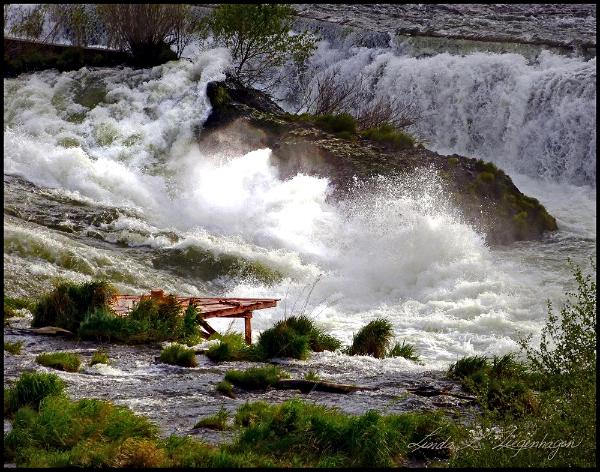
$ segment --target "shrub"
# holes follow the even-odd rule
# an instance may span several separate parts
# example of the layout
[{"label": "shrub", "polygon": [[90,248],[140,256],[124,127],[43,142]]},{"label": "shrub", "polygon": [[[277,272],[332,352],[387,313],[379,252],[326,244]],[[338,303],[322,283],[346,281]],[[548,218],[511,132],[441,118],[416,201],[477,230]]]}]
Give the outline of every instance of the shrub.
[{"label": "shrub", "polygon": [[380,318],[370,322],[354,335],[352,344],[347,352],[351,355],[369,355],[378,358],[384,358],[388,349],[390,343],[393,337],[393,330],[391,322],[388,320]]},{"label": "shrub", "polygon": [[[19,408],[27,406],[37,410],[41,401],[47,396],[62,395],[64,388],[64,383],[56,374],[35,372],[23,372],[20,376],[16,383],[9,389],[5,391],[5,410],[9,412],[16,412]],[[8,398],[8,405],[6,405],[6,398]]]},{"label": "shrub", "polygon": [[366,138],[371,140],[389,145],[396,149],[408,149],[413,148],[416,143],[415,138],[408,134],[395,128],[388,124],[383,124],[375,128],[369,128],[362,132],[361,135]]},{"label": "shrub", "polygon": [[109,358],[107,353],[103,351],[96,351],[92,356],[92,358],[89,365],[92,366],[96,364],[109,364]]},{"label": "shrub", "polygon": [[280,379],[289,377],[288,373],[275,366],[264,366],[266,367],[251,368],[244,371],[236,370],[230,370],[226,372],[225,379],[227,381],[234,385],[246,390],[265,390],[276,383]]},{"label": "shrub", "polygon": [[4,342],[4,350],[14,355],[18,355],[21,354],[22,347],[24,343],[23,341],[18,341],[16,342]]},{"label": "shrub", "polygon": [[100,308],[106,308],[110,300],[117,292],[115,288],[106,281],[95,281],[78,284],[67,282],[57,285],[54,290],[42,297],[34,308],[32,326],[37,327],[52,325],[76,332],[80,324],[88,313]]},{"label": "shrub", "polygon": [[81,364],[80,356],[74,353],[62,352],[56,352],[54,353],[45,353],[41,354],[36,357],[36,362],[41,365],[59,370],[71,372],[77,372]]},{"label": "shrub", "polygon": [[195,367],[198,365],[195,357],[195,351],[191,349],[187,349],[185,346],[175,343],[162,350],[160,356],[160,360],[165,363],[175,365],[186,367]]},{"label": "shrub", "polygon": [[353,136],[356,132],[356,119],[346,112],[334,115],[320,115],[315,118],[315,124],[325,131],[332,133],[348,133]]},{"label": "shrub", "polygon": [[218,430],[223,430],[227,429],[227,423],[229,416],[229,412],[222,406],[217,413],[211,416],[206,417],[200,420],[195,424],[194,428],[201,428],[201,427]]},{"label": "shrub", "polygon": [[266,4],[224,4],[216,7],[202,26],[207,32],[209,28],[216,39],[231,50],[233,61],[233,76],[249,87],[261,81],[264,88],[269,88],[275,68],[284,64],[289,60],[293,60],[298,67],[302,67],[316,46],[314,37],[307,32],[296,34],[290,34],[295,20],[295,10],[290,5]]},{"label": "shrub", "polygon": [[407,344],[404,340],[401,345],[398,343],[395,344],[388,354],[388,357],[401,357],[415,362],[419,362],[420,360],[419,356],[416,353],[415,346],[411,344]]}]

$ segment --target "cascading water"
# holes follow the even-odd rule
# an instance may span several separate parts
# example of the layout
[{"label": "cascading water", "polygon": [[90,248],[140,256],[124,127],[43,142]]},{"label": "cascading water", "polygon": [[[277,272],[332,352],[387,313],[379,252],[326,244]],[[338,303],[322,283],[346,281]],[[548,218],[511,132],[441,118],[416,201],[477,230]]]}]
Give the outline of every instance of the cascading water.
[{"label": "cascading water", "polygon": [[[335,66],[344,78],[364,72],[377,96],[410,95],[422,113],[414,129],[436,152],[464,154],[491,160],[506,170],[524,192],[541,200],[558,219],[560,231],[546,240],[490,249],[476,230],[462,222],[459,211],[448,205],[435,175],[425,171],[400,180],[388,178],[358,185],[344,201],[332,201],[329,180],[301,174],[282,181],[267,149],[258,149],[244,155],[208,155],[194,140],[210,111],[205,92],[207,82],[221,78],[229,56],[223,48],[206,51],[190,62],[184,60],[147,70],[101,69],[62,73],[46,71],[4,80],[5,243],[5,290],[27,296],[48,288],[55,276],[78,280],[107,276],[124,292],[142,291],[156,285],[181,294],[221,293],[232,296],[277,296],[283,299],[279,307],[254,318],[257,333],[288,313],[307,312],[346,343],[364,323],[381,315],[392,320],[398,336],[416,344],[428,367],[444,366],[460,356],[476,353],[501,353],[515,349],[519,333],[537,333],[546,315],[545,299],[559,300],[570,285],[566,256],[582,264],[595,249],[595,62],[542,53],[534,64],[515,54],[438,55],[418,58],[398,55],[388,48],[346,47],[334,48],[322,41],[310,65],[315,75]],[[277,271],[283,278],[274,284],[219,275],[218,280],[200,280],[185,273],[186,259],[178,272],[156,264],[157,253],[190,250],[245,258]]]}]

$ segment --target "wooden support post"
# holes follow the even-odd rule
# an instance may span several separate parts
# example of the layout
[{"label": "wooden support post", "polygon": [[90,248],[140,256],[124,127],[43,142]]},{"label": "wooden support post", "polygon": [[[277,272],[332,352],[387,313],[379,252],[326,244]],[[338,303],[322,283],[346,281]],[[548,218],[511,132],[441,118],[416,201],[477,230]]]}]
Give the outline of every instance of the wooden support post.
[{"label": "wooden support post", "polygon": [[251,321],[252,317],[252,312],[247,312],[245,318],[244,316],[245,324],[245,342],[249,345],[253,344],[252,343]]}]

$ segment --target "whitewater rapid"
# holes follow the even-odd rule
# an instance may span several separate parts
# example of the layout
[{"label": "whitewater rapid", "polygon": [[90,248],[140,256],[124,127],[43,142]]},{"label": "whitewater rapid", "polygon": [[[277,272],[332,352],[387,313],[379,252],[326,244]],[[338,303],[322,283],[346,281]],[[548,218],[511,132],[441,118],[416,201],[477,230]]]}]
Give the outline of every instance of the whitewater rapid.
[{"label": "whitewater rapid", "polygon": [[[304,311],[347,344],[364,323],[381,316],[391,320],[398,338],[415,344],[427,368],[440,367],[464,355],[505,353],[516,349],[519,335],[538,333],[546,315],[546,298],[558,303],[571,285],[566,257],[585,265],[588,256],[595,253],[595,62],[544,54],[535,65],[514,54],[498,55],[478,53],[463,57],[442,54],[429,58],[397,57],[391,51],[363,48],[337,50],[322,42],[311,66],[321,72],[334,63],[347,75],[359,69],[374,77],[374,94],[412,94],[423,110],[416,132],[429,141],[428,146],[440,152],[456,152],[491,160],[507,170],[522,191],[540,200],[557,219],[560,231],[540,242],[517,243],[509,247],[490,249],[483,236],[463,222],[459,210],[450,206],[434,173],[422,171],[401,179],[381,178],[365,187],[358,183],[346,200],[334,201],[329,179],[301,174],[282,180],[267,148],[243,154],[209,154],[195,142],[210,109],[205,91],[207,82],[222,79],[230,57],[225,49],[207,50],[191,61],[181,60],[146,70],[118,69],[83,69],[73,72],[44,71],[4,81],[4,138],[5,206],[18,209],[4,219],[5,291],[22,295],[48,288],[56,276],[80,281],[102,276],[114,281],[122,292],[140,292],[156,285],[181,294],[217,293],[237,297],[281,297],[280,306],[254,317],[255,336],[279,318]],[[216,285],[157,268],[152,261],[158,251],[192,249],[243,257],[278,271],[284,279],[268,286],[251,279],[223,279]],[[82,224],[73,220],[77,208],[116,213],[116,217]],[[102,98],[91,108],[79,103],[82,89],[103,89]],[[50,202],[63,220],[58,225],[48,223]],[[20,177],[38,186],[31,189],[5,175]]]}]

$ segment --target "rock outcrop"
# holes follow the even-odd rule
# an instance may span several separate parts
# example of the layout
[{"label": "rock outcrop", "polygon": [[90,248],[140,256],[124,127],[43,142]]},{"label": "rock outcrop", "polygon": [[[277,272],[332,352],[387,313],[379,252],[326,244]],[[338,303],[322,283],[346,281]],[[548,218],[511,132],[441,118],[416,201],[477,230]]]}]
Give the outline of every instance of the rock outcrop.
[{"label": "rock outcrop", "polygon": [[457,155],[443,156],[419,146],[400,149],[388,143],[374,141],[355,133],[330,133],[317,126],[311,117],[287,114],[265,94],[245,87],[229,78],[222,82],[209,83],[207,93],[213,108],[200,136],[200,142],[205,147],[221,148],[225,145],[231,150],[245,152],[262,147],[271,147],[282,178],[290,177],[299,172],[328,177],[335,186],[336,192],[342,194],[356,178],[365,179],[378,175],[401,175],[423,168],[436,173],[443,179],[449,198],[461,210],[465,220],[485,233],[489,244],[508,244],[515,241],[541,239],[545,232],[557,230],[556,221],[536,199],[526,196],[515,186],[510,177],[492,163]]}]

